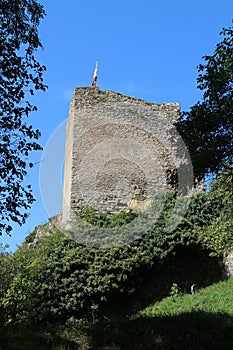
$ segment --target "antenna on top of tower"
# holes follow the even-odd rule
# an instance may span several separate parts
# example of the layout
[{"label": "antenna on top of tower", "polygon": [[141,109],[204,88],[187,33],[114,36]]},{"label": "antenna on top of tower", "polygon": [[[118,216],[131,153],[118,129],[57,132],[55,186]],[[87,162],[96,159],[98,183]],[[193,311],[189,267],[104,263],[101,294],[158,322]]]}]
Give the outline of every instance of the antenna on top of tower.
[{"label": "antenna on top of tower", "polygon": [[92,86],[95,86],[93,87],[97,86],[98,71],[98,61],[96,61],[96,66],[94,71],[93,78]]}]

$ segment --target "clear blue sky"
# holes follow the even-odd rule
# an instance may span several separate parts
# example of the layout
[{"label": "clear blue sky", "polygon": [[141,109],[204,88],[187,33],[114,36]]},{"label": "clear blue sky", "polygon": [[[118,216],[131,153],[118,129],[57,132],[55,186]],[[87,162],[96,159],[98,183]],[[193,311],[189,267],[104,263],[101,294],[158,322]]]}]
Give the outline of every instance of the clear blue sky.
[{"label": "clear blue sky", "polygon": [[[196,88],[197,66],[201,61],[202,56],[213,53],[216,44],[220,39],[219,33],[224,26],[229,28],[233,15],[233,0],[196,0],[191,2],[183,0],[170,0],[158,1],[154,0],[82,1],[78,0],[56,1],[41,1],[47,14],[40,26],[40,36],[44,47],[43,51],[38,52],[38,60],[47,66],[45,82],[49,87],[46,93],[38,93],[33,101],[39,108],[38,112],[34,113],[30,119],[34,126],[42,132],[41,143],[47,151],[46,156],[36,151],[31,157],[36,164],[25,181],[32,184],[36,201],[32,207],[30,217],[24,227],[15,227],[11,239],[6,236],[1,237],[2,242],[9,243],[12,250],[22,243],[26,235],[32,231],[35,226],[48,221],[48,216],[58,213],[61,209],[62,186],[61,181],[61,166],[64,156],[64,122],[68,115],[68,110],[74,87],[91,85],[95,61],[99,61],[98,87],[102,90],[112,90],[154,102],[179,102],[182,110],[187,110],[202,96]],[[40,186],[46,193],[46,209],[41,198]],[[43,174],[42,185],[39,184],[40,165],[43,165]],[[45,181],[45,171],[48,171],[48,181]],[[53,187],[53,180],[60,185]],[[45,147],[49,140],[51,141],[49,146]]]}]

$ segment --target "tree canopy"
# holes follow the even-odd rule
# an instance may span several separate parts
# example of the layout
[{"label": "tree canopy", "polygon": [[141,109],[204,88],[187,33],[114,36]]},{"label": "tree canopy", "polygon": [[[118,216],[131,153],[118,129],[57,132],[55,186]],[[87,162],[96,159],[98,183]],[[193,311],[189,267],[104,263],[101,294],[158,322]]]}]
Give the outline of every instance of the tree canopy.
[{"label": "tree canopy", "polygon": [[9,234],[12,229],[11,222],[15,222],[19,224],[23,224],[28,216],[28,210],[34,200],[30,184],[26,186],[23,182],[29,168],[33,166],[28,157],[31,150],[40,150],[41,148],[37,141],[40,135],[39,130],[34,130],[32,125],[29,124],[27,118],[32,111],[38,110],[30,101],[30,96],[34,94],[35,90],[43,90],[47,89],[43,82],[43,73],[46,67],[38,62],[35,56],[37,49],[42,47],[38,34],[38,27],[41,19],[46,15],[42,5],[34,0],[0,0],[0,50],[1,54],[0,63],[0,154],[0,210],[1,214],[0,231],[0,235],[4,232]]},{"label": "tree canopy", "polygon": [[190,153],[194,169],[194,173],[196,177],[201,178],[210,173],[217,173],[223,169],[226,165],[231,163],[233,159],[233,26],[222,30],[220,34],[223,38],[221,42],[217,44],[213,55],[203,57],[205,63],[198,65],[198,79],[197,77],[198,88],[203,91],[203,100],[198,102],[191,108],[189,112],[184,112],[178,125],[178,129],[187,145]]}]

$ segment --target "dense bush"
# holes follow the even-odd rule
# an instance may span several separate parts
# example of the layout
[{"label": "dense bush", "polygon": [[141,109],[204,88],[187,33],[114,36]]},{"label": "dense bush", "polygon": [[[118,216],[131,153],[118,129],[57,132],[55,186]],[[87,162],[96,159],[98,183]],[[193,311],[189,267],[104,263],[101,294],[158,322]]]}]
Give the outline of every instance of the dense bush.
[{"label": "dense bush", "polygon": [[218,176],[216,180],[212,181],[210,191],[208,195],[207,205],[215,208],[215,215],[209,226],[204,230],[200,230],[199,235],[199,239],[203,246],[211,250],[211,255],[220,256],[224,253],[229,252],[233,247],[233,221],[232,217],[233,209],[233,165],[231,165],[226,167],[224,171]]},{"label": "dense bush", "polygon": [[[14,276],[2,299],[8,322],[19,322],[31,320],[36,321],[48,320],[53,321],[58,320],[66,320],[71,318],[92,320],[101,315],[107,314],[106,305],[111,308],[111,298],[117,294],[131,295],[135,292],[139,284],[142,284],[145,272],[161,264],[168,255],[174,252],[177,246],[197,244],[199,228],[203,229],[209,225],[215,214],[214,208],[208,202],[207,194],[199,194],[192,199],[187,215],[176,229],[169,234],[166,230],[176,199],[174,194],[168,194],[164,209],[152,228],[141,237],[131,243],[117,247],[105,248],[96,248],[79,244],[63,233],[54,229],[51,235],[40,240],[37,244],[29,246],[25,244],[18,249],[11,258],[11,272]],[[101,225],[112,225],[113,219],[101,216]],[[94,220],[99,225],[96,215],[93,211]],[[125,220],[129,220],[128,215]]]}]

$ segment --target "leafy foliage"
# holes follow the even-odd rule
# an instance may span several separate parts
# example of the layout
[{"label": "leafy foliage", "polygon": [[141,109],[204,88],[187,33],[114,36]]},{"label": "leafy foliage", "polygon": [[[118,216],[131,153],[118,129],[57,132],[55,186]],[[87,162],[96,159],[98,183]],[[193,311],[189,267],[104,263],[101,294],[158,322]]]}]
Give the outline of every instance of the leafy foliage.
[{"label": "leafy foliage", "polygon": [[[177,199],[175,193],[167,193],[166,200],[162,213],[153,226],[141,237],[125,245],[107,248],[102,247],[98,248],[81,245],[62,232],[56,229],[51,230],[51,235],[40,239],[35,243],[29,245],[24,244],[11,256],[2,255],[3,268],[1,272],[1,278],[3,285],[0,299],[1,313],[5,323],[41,322],[46,320],[51,322],[83,320],[94,321],[102,316],[108,316],[114,313],[115,303],[123,297],[129,297],[135,294],[146,282],[146,278],[156,271],[161,271],[164,262],[169,262],[175,253],[184,248],[196,246],[208,248],[213,255],[221,256],[231,243],[232,235],[223,230],[224,225],[232,225],[231,213],[229,209],[232,204],[231,188],[232,168],[230,168],[213,183],[210,193],[201,193],[192,197],[188,212],[175,230],[171,232],[166,230]],[[88,207],[83,217],[98,228],[100,225],[110,229],[114,224],[123,225],[138,216],[134,213],[116,215],[110,218],[106,215],[101,215]],[[172,293],[177,294],[177,286],[173,286]],[[29,237],[30,244],[33,237]]]},{"label": "leafy foliage", "polygon": [[0,15],[0,50],[1,54],[0,65],[0,107],[1,111],[0,120],[0,176],[1,180],[0,191],[0,209],[1,215],[0,230],[0,234],[5,231],[9,234],[12,228],[9,222],[12,221],[20,224],[24,223],[28,215],[28,210],[33,200],[31,185],[25,186],[23,182],[29,168],[34,165],[28,161],[29,152],[33,150],[40,150],[41,148],[37,142],[40,135],[39,130],[33,130],[33,127],[26,122],[30,112],[37,110],[36,106],[32,105],[29,101],[30,95],[34,95],[35,90],[46,90],[42,76],[46,68],[36,60],[35,51],[42,46],[38,36],[38,26],[45,13],[43,8],[36,0],[1,0]]},{"label": "leafy foliage", "polygon": [[208,172],[217,173],[232,161],[233,149],[233,76],[233,26],[227,29],[225,27],[220,33],[223,37],[222,41],[218,43],[212,56],[204,56],[205,63],[199,65],[198,70],[199,74],[197,80],[198,88],[203,91],[203,101],[199,102],[192,106],[189,112],[184,112],[178,125],[178,129],[188,147],[191,157],[194,169],[195,176],[202,179]]},{"label": "leafy foliage", "polygon": [[178,297],[181,293],[180,289],[177,283],[173,283],[170,290],[170,296],[173,297]]},{"label": "leafy foliage", "polygon": [[94,208],[90,207],[86,207],[83,212],[81,216],[81,217],[89,223],[95,226],[100,227],[118,227],[126,224],[133,220],[138,215],[135,211],[130,210],[127,212],[122,211],[113,215],[109,215],[105,213],[101,213],[97,212]]},{"label": "leafy foliage", "polygon": [[[1,301],[7,314],[8,322],[42,321],[47,320],[53,321],[57,320],[80,319],[94,320],[98,317],[110,313],[116,296],[129,296],[135,293],[138,287],[142,285],[145,277],[152,267],[160,267],[167,257],[175,252],[176,247],[198,244],[197,226],[206,227],[213,217],[214,212],[212,207],[206,208],[207,198],[205,194],[194,197],[186,217],[174,232],[166,232],[167,225],[176,200],[175,194],[167,194],[167,200],[162,213],[154,226],[139,239],[123,246],[108,248],[96,248],[80,245],[61,232],[53,230],[52,235],[39,240],[37,244],[28,246],[24,244],[12,257],[12,272],[14,276]],[[93,217],[96,221],[96,213],[94,212]]]},{"label": "leafy foliage", "polygon": [[206,230],[200,230],[199,235],[199,239],[203,246],[211,250],[212,251],[211,255],[221,255],[227,252],[232,249],[233,245],[233,222],[232,218],[233,208],[233,166],[231,165],[224,170],[218,177],[217,179],[212,182],[210,192],[208,198],[208,204],[209,204],[216,208],[216,214],[212,221]]}]

